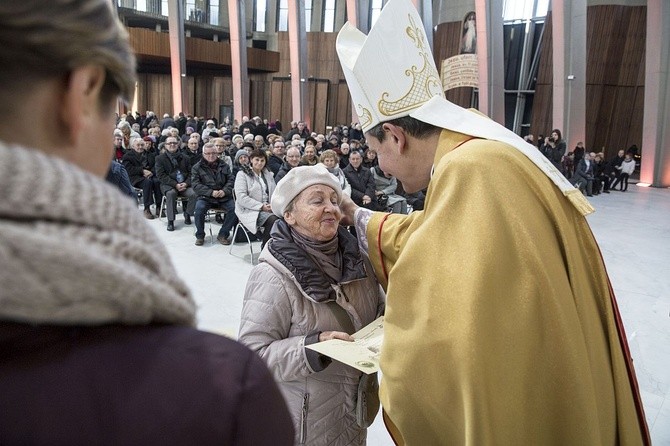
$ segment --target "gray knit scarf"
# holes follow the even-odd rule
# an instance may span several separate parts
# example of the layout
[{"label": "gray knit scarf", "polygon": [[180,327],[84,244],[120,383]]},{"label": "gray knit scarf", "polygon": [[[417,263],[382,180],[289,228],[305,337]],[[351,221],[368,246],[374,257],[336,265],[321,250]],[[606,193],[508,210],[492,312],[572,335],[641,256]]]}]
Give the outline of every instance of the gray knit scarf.
[{"label": "gray knit scarf", "polygon": [[0,142],[0,188],[3,194],[0,207],[0,320],[39,324],[70,325],[91,325],[114,324],[142,325],[154,322],[185,325],[195,325],[195,304],[186,285],[178,276],[164,247],[142,217],[136,206],[116,189],[102,180],[59,158],[48,156],[40,152]]}]

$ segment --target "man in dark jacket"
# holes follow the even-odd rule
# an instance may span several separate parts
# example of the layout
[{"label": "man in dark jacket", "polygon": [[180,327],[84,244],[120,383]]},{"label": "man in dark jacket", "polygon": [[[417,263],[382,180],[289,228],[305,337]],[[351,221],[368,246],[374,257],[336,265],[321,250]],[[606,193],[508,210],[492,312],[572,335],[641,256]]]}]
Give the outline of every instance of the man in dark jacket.
[{"label": "man in dark jacket", "polygon": [[265,140],[268,134],[268,128],[267,126],[259,116],[254,116],[256,117],[252,118],[253,122],[254,122],[255,126],[252,132],[255,136],[262,136],[264,140]]},{"label": "man in dark jacket", "polygon": [[594,177],[594,163],[589,152],[586,152],[580,161],[575,170],[572,180],[571,179],[572,184],[582,190],[586,189],[587,196],[592,196],[592,192]]},{"label": "man in dark jacket", "polygon": [[185,134],[186,130],[186,125],[187,119],[182,111],[178,113],[175,123],[180,135],[181,135]]},{"label": "man in dark jacket", "polygon": [[378,206],[374,199],[376,196],[374,179],[370,171],[362,166],[362,155],[357,150],[349,155],[349,164],[343,170],[347,180],[351,187],[351,199],[358,205],[373,210],[377,210]]},{"label": "man in dark jacket", "polygon": [[155,218],[151,211],[150,206],[155,203],[157,212],[162,199],[162,195],[160,187],[160,183],[154,174],[155,162],[155,157],[153,153],[145,151],[146,142],[140,138],[135,138],[131,140],[131,149],[126,152],[123,157],[122,162],[127,172],[133,187],[142,189],[143,193],[144,213],[145,218],[150,219]]},{"label": "man in dark jacket", "polygon": [[268,160],[267,166],[272,172],[276,176],[284,162],[285,148],[285,143],[281,139],[277,139],[274,143],[272,149],[272,153]]},{"label": "man in dark jacket", "polygon": [[610,170],[609,174],[613,181],[619,178],[620,172],[619,168],[623,162],[625,158],[625,151],[622,149],[618,151],[616,156],[612,158],[609,162]]},{"label": "man in dark jacket", "polygon": [[609,166],[609,162],[605,161],[602,154],[596,154],[596,155],[593,161],[594,165],[594,177],[593,194],[598,196],[601,192],[606,193],[610,193],[609,188],[611,181],[609,174],[611,169]]},{"label": "man in dark jacket", "polygon": [[285,161],[283,162],[281,167],[275,176],[275,182],[278,183],[292,168],[297,167],[300,163],[301,157],[300,150],[296,147],[292,146],[286,151]]},{"label": "man in dark jacket", "polygon": [[198,198],[195,209],[196,240],[195,245],[201,247],[204,243],[204,225],[206,212],[212,208],[220,209],[225,212],[222,226],[216,239],[223,245],[228,245],[232,242],[227,238],[236,221],[235,208],[233,197],[234,178],[227,163],[219,159],[217,151],[213,143],[206,143],[203,147],[203,159],[192,168],[191,181]]},{"label": "man in dark jacket", "polygon": [[130,197],[134,200],[137,200],[137,194],[130,181],[128,174],[123,165],[115,160],[112,160],[111,164],[105,179],[110,183],[118,187],[123,194]]},{"label": "man in dark jacket", "polygon": [[286,137],[286,141],[291,141],[294,134],[298,134],[302,140],[308,138],[311,134],[309,129],[304,121],[299,121],[296,126],[296,127],[292,129],[287,133]]},{"label": "man in dark jacket", "polygon": [[192,137],[187,141],[186,145],[182,151],[185,156],[189,158],[191,166],[193,166],[199,162],[203,158],[199,146],[199,141],[196,137]]},{"label": "man in dark jacket", "polygon": [[188,198],[184,213],[184,222],[187,226],[191,224],[190,216],[194,214],[196,201],[196,193],[190,186],[191,165],[188,157],[179,152],[179,139],[173,136],[169,136],[165,143],[166,152],[156,157],[156,174],[161,184],[161,191],[166,196],[167,217],[168,221],[167,228],[168,231],[174,231],[175,212],[177,196]]},{"label": "man in dark jacket", "polygon": [[161,130],[164,130],[171,127],[176,129],[176,124],[173,118],[167,113],[165,113],[162,120],[161,121],[160,126]]}]

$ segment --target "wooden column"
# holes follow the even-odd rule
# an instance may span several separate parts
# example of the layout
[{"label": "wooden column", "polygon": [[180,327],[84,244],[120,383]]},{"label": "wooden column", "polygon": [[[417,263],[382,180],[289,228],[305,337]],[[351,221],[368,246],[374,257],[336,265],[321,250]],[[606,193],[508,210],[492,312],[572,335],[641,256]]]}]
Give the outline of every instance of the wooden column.
[{"label": "wooden column", "polygon": [[290,67],[292,102],[292,120],[297,121],[302,120],[306,122],[307,127],[311,129],[311,111],[308,106],[306,82],[307,72],[306,66],[307,60],[307,50],[304,0],[289,0],[288,17],[289,48],[290,52]]},{"label": "wooden column", "polygon": [[552,2],[553,68],[553,128],[559,128],[566,142],[568,150],[573,147],[580,141],[585,141],[586,77],[587,0],[571,0],[565,1]]},{"label": "wooden column", "polygon": [[[168,0],[168,17],[171,70],[173,108],[172,115],[181,112],[187,113],[191,111],[184,108],[187,102],[185,99],[186,96],[184,79],[186,75],[185,50],[184,19],[184,5],[182,1],[178,0]],[[159,115],[166,111],[157,111]]]},{"label": "wooden column", "polygon": [[249,82],[247,64],[246,28],[245,15],[245,0],[228,0],[229,25],[230,33],[231,60],[234,118],[240,124],[242,120],[242,116],[249,116]]},{"label": "wooden column", "polygon": [[640,181],[655,187],[670,187],[670,56],[670,3],[666,0],[647,0],[647,24],[645,58],[645,88],[641,169],[640,174]]},{"label": "wooden column", "polygon": [[477,57],[479,73],[479,110],[501,125],[505,125],[504,89],[503,35],[502,2],[497,0],[475,0],[477,40]]}]

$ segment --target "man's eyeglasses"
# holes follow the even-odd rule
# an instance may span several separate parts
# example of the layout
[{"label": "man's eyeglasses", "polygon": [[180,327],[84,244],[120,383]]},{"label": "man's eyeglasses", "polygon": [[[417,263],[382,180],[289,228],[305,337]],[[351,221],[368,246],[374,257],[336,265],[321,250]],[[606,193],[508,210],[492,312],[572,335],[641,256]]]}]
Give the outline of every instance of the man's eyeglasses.
[{"label": "man's eyeglasses", "polygon": [[205,152],[204,151],[203,156],[216,156],[218,155],[217,152]]},{"label": "man's eyeglasses", "polygon": [[167,142],[164,144],[169,145],[176,145],[179,143],[175,142]]}]

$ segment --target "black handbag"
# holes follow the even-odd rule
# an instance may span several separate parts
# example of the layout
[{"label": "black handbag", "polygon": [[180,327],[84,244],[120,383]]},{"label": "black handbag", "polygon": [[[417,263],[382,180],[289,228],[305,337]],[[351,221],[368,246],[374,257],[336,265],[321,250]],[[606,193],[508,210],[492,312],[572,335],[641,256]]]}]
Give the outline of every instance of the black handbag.
[{"label": "black handbag", "polygon": [[386,209],[388,206],[388,195],[384,194],[382,194],[377,196],[377,204],[380,209]]}]

